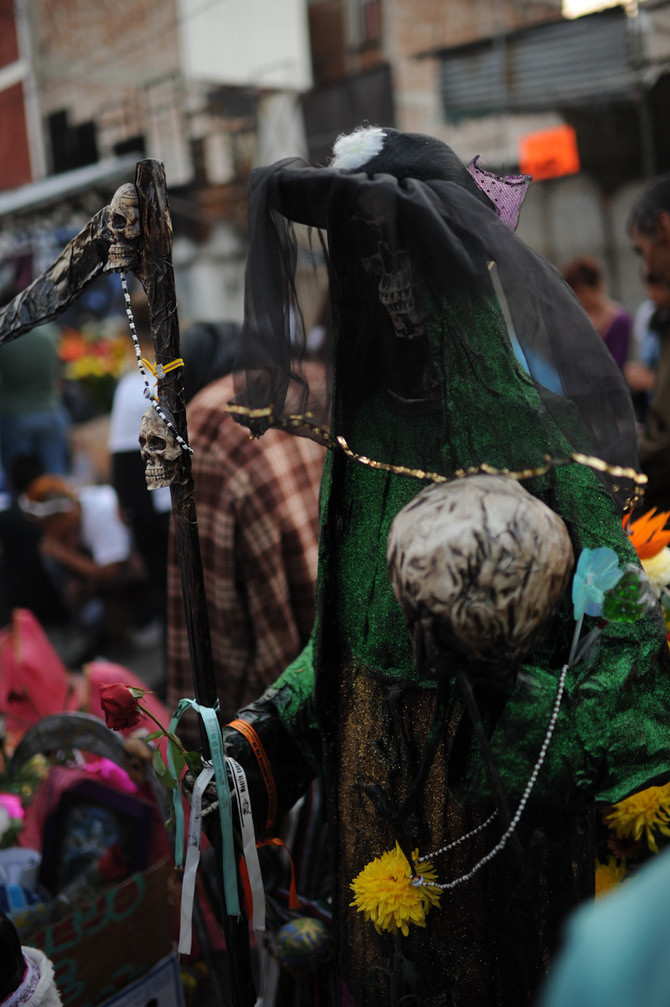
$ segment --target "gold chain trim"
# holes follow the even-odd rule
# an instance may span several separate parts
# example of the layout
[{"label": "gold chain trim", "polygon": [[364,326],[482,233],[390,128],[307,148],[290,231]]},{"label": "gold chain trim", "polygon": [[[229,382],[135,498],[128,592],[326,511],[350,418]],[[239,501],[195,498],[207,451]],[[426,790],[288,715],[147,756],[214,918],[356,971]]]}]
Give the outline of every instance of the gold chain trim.
[{"label": "gold chain trim", "polygon": [[308,436],[316,439],[330,450],[340,450],[349,458],[370,468],[434,483],[443,483],[481,473],[505,476],[520,481],[538,477],[557,467],[572,464],[580,464],[613,477],[629,479],[634,483],[633,495],[624,503],[624,513],[632,510],[642,497],[648,480],[646,475],[632,468],[612,465],[597,457],[575,452],[564,458],[554,458],[545,454],[543,465],[516,471],[505,468],[497,468],[486,463],[464,469],[456,469],[449,477],[439,473],[381,462],[355,452],[349,446],[345,438],[340,435],[334,438],[327,429],[311,421],[308,414],[289,416],[278,421],[272,421],[273,411],[272,406],[258,409],[250,409],[241,405],[227,404],[225,410],[235,416],[250,418],[269,418],[271,427],[295,432],[301,431]]}]

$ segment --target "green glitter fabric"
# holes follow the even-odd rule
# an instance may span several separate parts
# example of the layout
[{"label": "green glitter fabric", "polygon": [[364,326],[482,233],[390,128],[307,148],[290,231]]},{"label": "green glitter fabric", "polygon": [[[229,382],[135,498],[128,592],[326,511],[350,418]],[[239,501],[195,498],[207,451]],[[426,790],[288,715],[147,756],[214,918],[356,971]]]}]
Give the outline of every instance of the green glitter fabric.
[{"label": "green glitter fabric", "polygon": [[[539,463],[544,453],[566,456],[571,447],[545,416],[531,383],[515,360],[497,304],[484,287],[472,305],[464,283],[460,295],[444,307],[432,333],[447,329],[450,347],[462,348],[465,340],[455,330],[460,319],[475,317],[478,334],[489,343],[488,359],[495,359],[495,384],[482,383],[480,369],[442,355],[448,396],[443,408],[398,409],[392,397],[380,389],[349,418],[347,404],[336,400],[351,447],[359,453],[396,464],[416,465],[416,444],[421,445],[421,464],[442,473],[483,462],[512,468]],[[670,704],[670,683],[664,625],[659,608],[633,624],[608,624],[588,665],[571,669],[555,735],[534,799],[569,804],[591,798],[614,801],[670,774],[670,751],[666,743]],[[423,488],[419,480],[372,469],[337,455],[328,457],[323,482],[318,596],[316,689],[322,724],[328,732],[333,717],[338,669],[349,657],[388,683],[434,687],[414,665],[411,642],[386,572],[385,543],[393,516]],[[501,712],[496,696],[496,724],[490,737],[507,794],[518,799],[537,758],[556,693],[559,672],[568,655],[574,626],[569,592],[542,645],[522,667]],[[574,464],[525,482],[524,486],[558,512],[568,525],[576,557],[583,548],[613,548],[623,564],[636,562],[636,556],[622,528],[619,510],[596,475],[588,468]],[[289,668],[281,680],[281,717],[315,766],[322,756],[303,744],[320,736],[316,730],[303,731],[306,723],[315,724],[314,678]],[[461,775],[461,785],[472,797],[487,791],[475,751]],[[596,623],[587,617],[585,632]],[[447,377],[458,372],[458,384]]]},{"label": "green glitter fabric", "polygon": [[[357,1006],[387,1007],[388,990],[368,987],[369,969],[389,959],[389,943],[351,907],[350,882],[370,858],[393,846],[396,832],[366,797],[364,787],[378,787],[391,808],[399,808],[408,797],[428,734],[434,684],[415,667],[410,639],[386,572],[385,543],[392,517],[423,488],[418,480],[372,469],[338,455],[329,455],[323,477],[317,613],[314,641],[264,696],[309,769],[323,779],[328,800],[330,839],[336,871],[333,896],[340,929],[339,969]],[[589,813],[595,801],[613,801],[670,776],[668,737],[670,682],[663,620],[658,609],[637,622],[608,624],[588,662],[571,669],[553,740],[517,836],[525,851],[542,849],[519,862],[510,848],[431,916],[426,931],[412,930],[402,949],[420,977],[421,1002],[439,1005],[460,1002],[486,1007],[531,1005],[570,908],[593,891],[593,852]],[[442,472],[484,461],[512,467],[536,463],[544,452],[567,454],[568,444],[547,420],[506,339],[496,302],[482,295],[477,323],[498,349],[499,383],[476,393],[476,375],[450,390],[450,411],[399,409],[394,398],[379,389],[350,416],[343,404],[341,424],[353,449],[373,458],[411,465],[421,444],[421,463]],[[560,670],[568,655],[575,624],[568,592],[541,645],[518,670],[514,685],[506,695],[479,689],[476,698],[508,802],[515,808],[538,757],[552,711]],[[422,852],[433,850],[481,825],[494,804],[480,752],[455,683],[448,689],[439,750],[415,811],[401,824]],[[616,504],[592,470],[573,464],[527,482],[526,487],[564,516],[575,549],[613,547],[623,564],[636,562]],[[441,881],[465,873],[490,850],[501,831],[485,830],[458,855],[437,865]],[[284,749],[265,736],[279,790],[290,792],[297,773],[282,766]],[[483,421],[493,417],[496,429],[487,429]],[[587,617],[584,633],[595,624]]]},{"label": "green glitter fabric", "polygon": [[[316,773],[325,783],[334,873],[334,902],[340,929],[339,967],[357,1006],[387,1007],[386,993],[368,988],[366,974],[389,955],[388,941],[350,907],[350,882],[368,860],[391,847],[400,830],[426,853],[481,825],[495,803],[479,746],[455,678],[445,685],[437,727],[434,717],[435,682],[414,662],[413,647],[386,571],[386,540],[393,517],[426,485],[418,479],[375,469],[336,453],[328,456],[322,481],[316,625],[310,646],[243,717],[254,723],[268,754],[279,791],[295,794],[296,782]],[[335,333],[332,435],[342,435],[353,452],[380,462],[444,474],[484,463],[513,471],[541,466],[547,454],[560,459],[590,442],[586,409],[530,379],[499,303],[484,246],[457,226],[438,227],[429,238],[393,212],[393,200],[371,201],[360,204],[357,215],[329,212],[329,259]],[[530,1005],[568,909],[593,890],[591,815],[597,801],[615,801],[640,788],[670,778],[670,662],[660,608],[634,623],[608,623],[588,658],[570,670],[553,740],[515,841],[471,883],[449,896],[448,907],[431,916],[426,931],[412,932],[404,948],[422,980],[420,1003],[503,1007]],[[575,626],[568,591],[543,640],[504,685],[475,687],[475,700],[508,803],[514,809],[537,762]],[[624,565],[637,560],[621,524],[621,511],[606,483],[590,469],[573,463],[524,482],[524,486],[564,519],[577,557],[583,548],[611,547]],[[385,261],[404,262],[405,300],[412,291],[413,339],[402,338],[380,302],[375,256],[382,245]],[[500,829],[463,845],[438,868],[449,878],[468,871],[500,836]],[[555,306],[538,272],[522,276],[542,317],[551,319]],[[417,774],[429,736],[437,740],[430,770],[403,821],[396,816],[416,790]],[[411,181],[400,188],[435,207],[435,195]],[[574,371],[579,372],[581,346],[574,343]],[[260,320],[263,292],[251,307]],[[298,182],[285,192],[297,203]],[[269,225],[258,238],[273,244]],[[293,267],[287,256],[281,265],[288,274]],[[587,616],[584,633],[595,625]]]}]

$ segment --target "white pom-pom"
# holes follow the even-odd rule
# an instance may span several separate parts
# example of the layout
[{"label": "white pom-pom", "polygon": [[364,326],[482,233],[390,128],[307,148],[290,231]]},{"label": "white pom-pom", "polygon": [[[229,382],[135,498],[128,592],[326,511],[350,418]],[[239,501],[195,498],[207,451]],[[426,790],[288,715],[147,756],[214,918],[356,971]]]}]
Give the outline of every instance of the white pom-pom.
[{"label": "white pom-pom", "polygon": [[355,170],[361,167],[378,154],[382,149],[386,135],[383,129],[379,127],[360,127],[351,133],[339,135],[333,147],[333,156],[328,167],[346,170]]}]

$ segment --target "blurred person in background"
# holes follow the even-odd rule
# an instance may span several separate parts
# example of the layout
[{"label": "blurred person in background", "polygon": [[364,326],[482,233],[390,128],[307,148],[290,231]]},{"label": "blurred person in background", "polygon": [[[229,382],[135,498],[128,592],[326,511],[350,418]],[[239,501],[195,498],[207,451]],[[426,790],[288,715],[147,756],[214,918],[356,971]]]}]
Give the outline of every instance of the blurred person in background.
[{"label": "blurred person in background", "polygon": [[[117,496],[123,519],[132,534],[133,544],[143,561],[149,580],[148,604],[151,609],[151,616],[145,627],[146,642],[158,644],[164,637],[167,581],[167,549],[171,502],[169,487],[149,491],[146,484],[144,463],[140,454],[139,436],[142,417],[150,403],[144,395],[145,385],[133,353],[129,358],[127,369],[116,385],[111,408],[108,446],[111,464],[111,482]],[[154,364],[154,348],[150,329],[147,300],[143,292],[137,291],[131,297],[131,304],[142,357]]]},{"label": "blurred person in background", "polygon": [[[652,396],[644,428],[639,438],[639,459],[641,468],[649,480],[644,499],[644,508],[656,507],[660,510],[670,510],[670,322],[659,314],[656,329],[659,339],[659,350]],[[664,303],[670,294],[670,175],[653,180],[632,208],[629,224],[630,235],[634,250],[642,259],[645,282],[663,290]]]},{"label": "blurred person in background", "polygon": [[[254,439],[224,408],[235,395],[233,374],[209,384],[193,399],[187,411],[189,442],[193,448],[192,465],[217,691],[222,717],[228,718],[263,691],[299,653],[308,640],[314,620],[318,532],[318,497],[325,449],[307,438],[286,436],[283,431],[271,430],[261,439]],[[173,708],[194,689],[176,551],[171,539],[168,568],[168,706]],[[183,716],[178,731],[193,744],[199,744],[196,721]]]},{"label": "blurred person in background", "polygon": [[185,402],[189,403],[199,391],[214,381],[230,373],[236,353],[240,329],[239,323],[232,321],[213,322],[203,321],[191,321],[182,331],[180,337],[180,347],[184,363],[183,373]]},{"label": "blurred person in background", "polygon": [[624,366],[624,374],[630,387],[638,419],[643,428],[647,420],[652,399],[661,347],[661,335],[670,317],[670,290],[661,283],[648,280],[645,284],[646,299],[638,308],[634,316],[632,351],[631,357]]},{"label": "blurred person in background", "polygon": [[[154,609],[153,629],[163,638],[167,604],[167,558],[171,500],[169,486],[149,491],[146,484],[145,466],[140,454],[139,435],[142,417],[150,404],[145,395],[145,384],[133,355],[126,373],[120,378],[114,394],[110,421],[109,448],[111,457],[112,483],[118,496],[123,516],[132,532],[135,547],[143,559],[151,584]],[[183,375],[186,404],[206,384],[231,370],[240,326],[232,322],[193,322],[182,330],[180,341],[181,354],[184,361]],[[154,365],[154,350],[146,297],[141,290],[131,295],[131,305],[142,357]]]},{"label": "blurred person in background", "polygon": [[563,274],[565,280],[574,291],[595,329],[599,333],[616,362],[622,370],[628,357],[631,338],[632,321],[630,316],[623,306],[614,301],[607,295],[604,277],[600,266],[595,260],[587,256],[577,256],[564,265]]},{"label": "blurred person in background", "polygon": [[[58,353],[60,330],[55,324],[45,324],[0,347],[0,456],[6,480],[9,478],[14,460],[21,456],[36,456],[46,471],[61,475],[67,474],[69,465],[68,420],[61,399],[60,389],[61,365]],[[0,303],[6,304],[21,290],[16,284],[4,290]]]},{"label": "blurred person in background", "polygon": [[29,455],[16,457],[8,476],[13,493],[3,495],[4,506],[0,507],[0,592],[7,619],[14,609],[26,609],[32,612],[43,627],[64,626],[70,622],[70,614],[68,608],[57,587],[41,553],[40,546],[43,530],[21,510],[17,499],[32,481],[45,473],[38,457]]},{"label": "blurred person in background", "polygon": [[75,621],[84,628],[98,630],[101,640],[107,635],[123,635],[142,623],[146,616],[146,584],[134,561],[130,532],[120,517],[117,495],[111,486],[97,485],[73,489],[61,476],[45,474],[30,482],[19,499],[20,510],[36,522],[42,533],[40,551]]},{"label": "blurred person in background", "polygon": [[659,177],[651,182],[634,205],[629,220],[629,230],[634,250],[642,259],[645,280],[661,283],[670,289],[670,174]]}]

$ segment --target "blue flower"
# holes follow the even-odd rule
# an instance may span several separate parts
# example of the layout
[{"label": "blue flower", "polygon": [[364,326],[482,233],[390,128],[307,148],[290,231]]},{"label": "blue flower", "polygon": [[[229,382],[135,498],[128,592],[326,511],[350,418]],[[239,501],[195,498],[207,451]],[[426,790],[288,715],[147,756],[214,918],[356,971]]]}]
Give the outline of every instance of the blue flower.
[{"label": "blue flower", "polygon": [[605,593],[617,584],[624,572],[618,566],[618,555],[610,548],[600,548],[593,550],[586,548],[581,551],[573,580],[572,597],[575,620],[580,620],[584,614],[591,616],[600,616],[602,609]]}]

